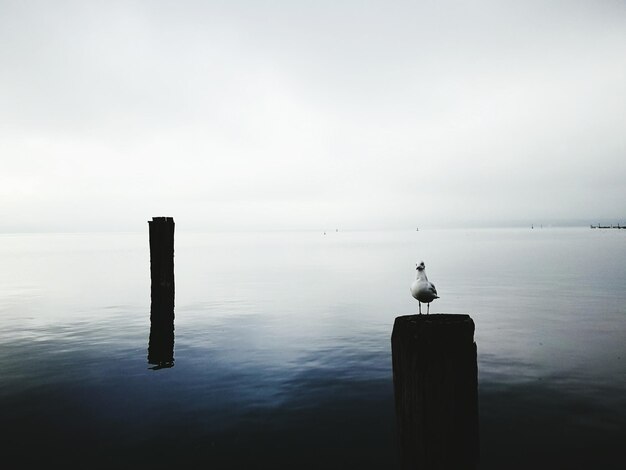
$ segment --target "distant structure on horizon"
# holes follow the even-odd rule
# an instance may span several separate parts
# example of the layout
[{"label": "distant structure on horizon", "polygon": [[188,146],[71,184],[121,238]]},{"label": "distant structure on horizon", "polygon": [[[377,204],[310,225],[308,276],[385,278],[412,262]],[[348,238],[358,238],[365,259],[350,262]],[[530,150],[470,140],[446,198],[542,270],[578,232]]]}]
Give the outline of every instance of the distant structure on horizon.
[{"label": "distant structure on horizon", "polygon": [[620,225],[619,223],[616,225],[611,224],[611,225],[604,226],[598,223],[598,225],[595,225],[591,224],[590,227],[592,229],[597,229],[595,228],[604,229],[626,229],[626,226]]}]

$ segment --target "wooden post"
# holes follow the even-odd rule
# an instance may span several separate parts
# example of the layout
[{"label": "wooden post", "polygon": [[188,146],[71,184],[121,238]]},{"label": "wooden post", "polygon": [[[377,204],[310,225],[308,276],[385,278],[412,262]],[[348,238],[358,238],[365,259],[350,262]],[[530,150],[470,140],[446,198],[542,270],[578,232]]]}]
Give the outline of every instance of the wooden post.
[{"label": "wooden post", "polygon": [[150,259],[151,285],[151,310],[150,315],[151,325],[148,352],[148,362],[159,368],[173,366],[174,326],[174,222],[172,217],[153,217],[153,221],[148,221],[149,225]]},{"label": "wooden post", "polygon": [[402,469],[476,469],[479,457],[477,374],[477,357],[474,339],[474,323],[469,315],[434,314],[398,316],[395,320],[391,339],[396,417]]}]

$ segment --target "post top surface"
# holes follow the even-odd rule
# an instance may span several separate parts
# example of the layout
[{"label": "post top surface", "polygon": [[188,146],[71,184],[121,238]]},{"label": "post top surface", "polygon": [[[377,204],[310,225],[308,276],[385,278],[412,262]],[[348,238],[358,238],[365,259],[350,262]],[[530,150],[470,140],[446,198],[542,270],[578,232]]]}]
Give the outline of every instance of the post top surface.
[{"label": "post top surface", "polygon": [[459,335],[472,337],[475,329],[474,320],[467,314],[414,314],[410,315],[399,316],[395,318],[392,336],[405,334],[421,336],[423,335],[432,336],[438,336],[442,335],[446,337]]},{"label": "post top surface", "polygon": [[163,223],[172,223],[174,222],[173,217],[154,217],[153,216],[152,221],[148,221],[148,223],[154,223],[152,222]]},{"label": "post top surface", "polygon": [[431,324],[456,324],[464,322],[473,322],[472,318],[467,314],[447,314],[415,314],[399,316],[395,319],[404,322],[408,322],[424,324],[426,323]]}]

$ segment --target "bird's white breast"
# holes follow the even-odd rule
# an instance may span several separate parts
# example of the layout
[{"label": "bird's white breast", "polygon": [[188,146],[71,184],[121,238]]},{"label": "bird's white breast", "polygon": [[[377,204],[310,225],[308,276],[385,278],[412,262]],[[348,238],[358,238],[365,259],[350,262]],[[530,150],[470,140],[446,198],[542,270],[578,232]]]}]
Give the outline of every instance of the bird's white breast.
[{"label": "bird's white breast", "polygon": [[412,284],[410,289],[412,296],[420,302],[429,303],[437,297],[433,293],[431,286],[429,281],[420,279],[416,279]]}]

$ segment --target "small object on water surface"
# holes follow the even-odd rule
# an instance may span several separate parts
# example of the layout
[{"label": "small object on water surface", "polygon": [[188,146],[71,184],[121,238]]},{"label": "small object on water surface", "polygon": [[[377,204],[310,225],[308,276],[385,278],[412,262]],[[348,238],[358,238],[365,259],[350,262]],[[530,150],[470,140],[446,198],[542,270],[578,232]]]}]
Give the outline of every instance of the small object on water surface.
[{"label": "small object on water surface", "polygon": [[418,300],[419,310],[419,314],[421,314],[421,303],[427,303],[427,315],[429,312],[429,306],[431,302],[439,297],[436,289],[433,283],[428,280],[425,270],[425,264],[421,260],[420,264],[416,264],[417,276],[411,285],[410,290],[413,297]]}]

